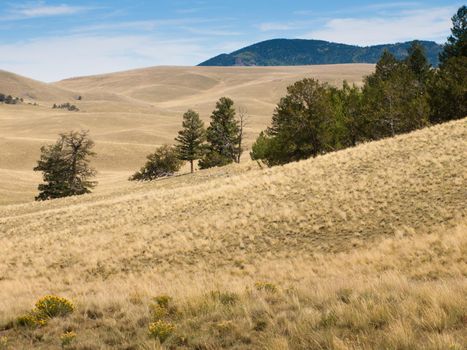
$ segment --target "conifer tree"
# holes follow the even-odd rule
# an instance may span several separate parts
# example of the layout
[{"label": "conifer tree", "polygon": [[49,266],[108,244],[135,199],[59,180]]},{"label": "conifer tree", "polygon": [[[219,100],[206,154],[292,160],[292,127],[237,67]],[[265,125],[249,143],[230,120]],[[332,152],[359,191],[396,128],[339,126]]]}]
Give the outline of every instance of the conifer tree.
[{"label": "conifer tree", "polygon": [[235,117],[236,113],[233,107],[234,103],[230,98],[222,97],[216,104],[216,109],[212,112],[210,125],[207,130],[207,139],[208,145],[205,153],[199,164],[202,169],[218,166],[223,166],[238,160],[240,131],[238,123]]},{"label": "conifer tree", "polygon": [[89,157],[96,154],[91,150],[94,146],[94,142],[88,136],[88,131],[76,132],[72,131],[67,134],[60,134],[60,137],[54,145],[42,147],[40,160],[34,171],[43,171],[43,176],[44,184],[40,184],[38,188],[40,192],[36,199],[39,201],[88,193],[96,184],[96,182],[88,180],[97,174],[94,169],[89,166]]},{"label": "conifer tree", "polygon": [[452,23],[451,34],[448,38],[448,40],[444,47],[443,51],[440,53],[440,57],[441,67],[452,57],[467,57],[467,6],[463,5],[452,18]]},{"label": "conifer tree", "polygon": [[418,42],[414,41],[408,51],[408,56],[405,62],[408,67],[417,78],[420,83],[424,85],[429,77],[431,66],[429,63],[424,47],[419,44]]},{"label": "conifer tree", "polygon": [[194,172],[194,161],[201,158],[203,149],[202,150],[202,145],[205,139],[205,133],[204,124],[200,118],[198,113],[192,110],[188,110],[183,117],[183,129],[178,132],[178,137],[175,139],[178,143],[176,147],[178,153],[178,157],[182,160],[190,161],[191,174]]}]

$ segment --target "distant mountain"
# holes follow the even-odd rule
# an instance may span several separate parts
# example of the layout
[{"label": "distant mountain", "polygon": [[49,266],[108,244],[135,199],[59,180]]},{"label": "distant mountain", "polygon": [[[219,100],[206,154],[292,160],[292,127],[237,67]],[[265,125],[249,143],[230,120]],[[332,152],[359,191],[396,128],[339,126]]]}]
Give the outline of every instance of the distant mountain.
[{"label": "distant mountain", "polygon": [[[359,46],[335,43],[319,40],[287,39],[274,39],[254,44],[229,54],[222,54],[201,63],[199,66],[283,66],[325,64],[358,63],[376,63],[384,50],[388,50],[400,59],[407,56],[407,51],[412,42],[379,45],[363,47]],[[442,46],[432,41],[419,41],[421,45],[425,48],[428,59],[433,66],[438,66],[438,56],[442,49]]]}]

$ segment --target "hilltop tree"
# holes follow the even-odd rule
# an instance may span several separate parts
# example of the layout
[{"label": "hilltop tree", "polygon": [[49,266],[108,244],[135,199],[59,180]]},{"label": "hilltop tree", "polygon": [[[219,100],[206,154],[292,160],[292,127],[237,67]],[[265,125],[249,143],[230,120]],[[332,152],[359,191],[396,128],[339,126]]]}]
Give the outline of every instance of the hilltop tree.
[{"label": "hilltop tree", "polygon": [[197,113],[192,110],[188,110],[183,117],[183,129],[178,132],[178,136],[175,140],[179,143],[176,147],[178,153],[178,157],[182,160],[190,161],[191,173],[194,173],[194,161],[201,158],[203,149],[202,145],[205,139],[205,133],[204,124],[201,120],[198,113]]},{"label": "hilltop tree", "polygon": [[147,161],[145,165],[128,180],[133,181],[151,181],[163,177],[173,176],[178,171],[179,171],[183,163],[178,157],[178,153],[174,146],[164,145],[158,148],[157,148],[155,152],[147,156]]},{"label": "hilltop tree", "polygon": [[35,199],[39,201],[88,193],[98,183],[88,180],[95,176],[96,172],[89,164],[89,157],[96,155],[91,149],[94,147],[94,143],[88,136],[88,131],[84,131],[78,132],[72,131],[67,134],[61,134],[57,142],[53,145],[41,147],[41,158],[33,171],[43,171],[43,179],[45,183],[38,186],[40,193]]},{"label": "hilltop tree", "polygon": [[253,146],[251,155],[254,160],[262,160],[270,166],[283,164],[308,158],[331,150],[335,150],[334,137],[336,122],[335,113],[332,103],[330,91],[327,84],[323,84],[313,79],[304,79],[287,88],[287,94],[278,104],[272,118],[272,124],[257,140]]},{"label": "hilltop tree", "polygon": [[223,166],[238,160],[238,155],[240,151],[238,147],[239,143],[239,124],[235,117],[236,113],[233,107],[234,103],[230,98],[222,97],[216,104],[216,109],[212,112],[210,125],[207,130],[207,140],[208,144],[204,155],[199,164],[202,169],[218,166]]},{"label": "hilltop tree", "polygon": [[463,5],[452,18],[452,23],[451,34],[448,38],[443,50],[440,55],[441,68],[452,57],[467,57],[467,7]]}]

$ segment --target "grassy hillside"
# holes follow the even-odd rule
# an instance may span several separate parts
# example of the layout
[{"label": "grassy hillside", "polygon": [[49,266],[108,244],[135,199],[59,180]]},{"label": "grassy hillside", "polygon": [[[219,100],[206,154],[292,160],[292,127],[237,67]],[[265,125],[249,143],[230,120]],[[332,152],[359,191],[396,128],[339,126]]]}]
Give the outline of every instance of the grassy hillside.
[{"label": "grassy hillside", "polygon": [[[376,63],[379,59],[384,51],[387,50],[394,54],[398,59],[402,59],[408,56],[408,50],[412,44],[411,42],[370,46],[363,47],[359,46],[336,43],[320,40],[288,39],[273,39],[254,44],[228,54],[222,54],[201,63],[200,66],[286,66],[320,64],[367,63]],[[437,66],[439,62],[438,56],[442,50],[442,46],[432,41],[420,41],[420,43],[425,49],[429,61],[433,66]]]},{"label": "grassy hillside", "polygon": [[0,93],[12,95],[12,96],[22,98],[27,102],[49,101],[53,103],[58,100],[74,100],[77,95],[71,91],[35,80],[31,79],[5,71],[0,70]]},{"label": "grassy hillside", "polygon": [[[77,335],[69,349],[159,349],[159,342],[148,337],[148,325],[158,317],[174,325],[173,333],[162,347],[193,349],[462,349],[467,340],[467,303],[465,297],[467,270],[466,172],[467,124],[465,119],[281,167],[261,169],[254,163],[209,170],[147,184],[127,184],[102,193],[47,202],[0,207],[0,336],[10,348],[59,349],[61,334],[72,329]],[[75,313],[65,319],[53,319],[45,326],[33,329],[15,326],[14,320],[32,308],[36,300],[49,292],[70,298],[76,305]],[[162,312],[151,298],[164,294],[174,298]]]},{"label": "grassy hillside", "polygon": [[[99,172],[99,192],[108,188],[124,186],[129,175],[144,163],[146,155],[158,145],[172,142],[181,126],[183,113],[191,107],[200,112],[203,119],[207,122],[217,100],[224,95],[234,99],[238,106],[246,107],[251,117],[246,132],[247,146],[269,123],[274,107],[286,91],[287,86],[304,77],[313,77],[334,84],[341,84],[343,79],[360,84],[363,76],[372,72],[374,65],[332,65],[328,66],[283,67],[157,67],[97,76],[70,79],[54,84],[35,83],[36,94],[38,106],[22,105],[0,105],[0,205],[33,201],[40,178],[39,174],[34,174],[32,170],[39,155],[40,146],[55,141],[58,133],[79,129],[88,129],[96,143],[97,156],[93,163]],[[15,84],[4,78],[8,73],[0,73],[0,91],[22,97],[29,91],[31,81],[25,78],[16,77]],[[52,104],[69,102],[78,106],[80,112],[51,109]],[[75,95],[82,96],[82,100],[74,100]]]}]

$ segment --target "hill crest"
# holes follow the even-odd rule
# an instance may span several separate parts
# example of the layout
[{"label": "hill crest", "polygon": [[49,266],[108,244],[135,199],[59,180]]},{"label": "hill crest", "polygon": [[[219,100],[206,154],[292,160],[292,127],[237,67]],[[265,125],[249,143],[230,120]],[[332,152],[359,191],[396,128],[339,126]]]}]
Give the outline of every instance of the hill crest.
[{"label": "hill crest", "polygon": [[[386,44],[362,47],[362,46],[351,45],[320,40],[294,39],[273,39],[253,44],[228,54],[224,53],[210,59],[199,64],[199,66],[282,66],[328,64],[359,63],[376,63],[384,50],[387,49],[399,59],[403,58],[407,55],[407,51],[413,41],[391,44]],[[430,63],[434,66],[439,65],[438,56],[442,49],[442,46],[432,41],[418,41],[425,49]]]}]

